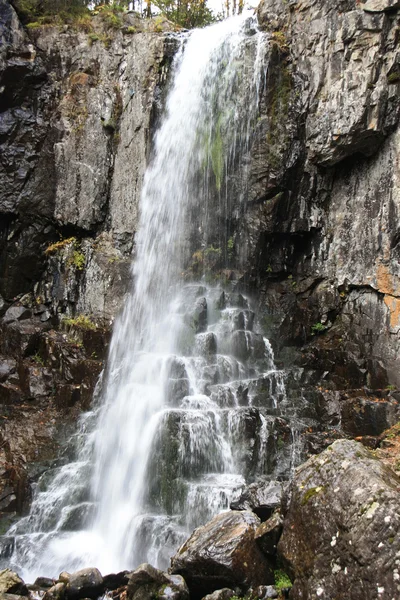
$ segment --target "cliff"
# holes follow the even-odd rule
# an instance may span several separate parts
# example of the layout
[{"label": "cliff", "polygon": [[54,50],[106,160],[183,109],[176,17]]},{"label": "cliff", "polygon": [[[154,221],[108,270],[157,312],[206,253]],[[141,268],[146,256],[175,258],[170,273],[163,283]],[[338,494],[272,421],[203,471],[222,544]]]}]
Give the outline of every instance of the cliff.
[{"label": "cliff", "polygon": [[[258,10],[260,26],[270,34],[270,51],[255,135],[249,150],[250,184],[247,203],[234,221],[234,249],[247,248],[235,271],[237,287],[253,293],[264,316],[265,332],[272,340],[278,362],[301,373],[295,383],[318,427],[308,433],[307,451],[318,452],[337,436],[362,436],[365,443],[376,446],[383,431],[398,420],[400,302],[399,273],[399,193],[398,172],[400,63],[397,48],[399,31],[400,3],[388,0],[263,0]],[[154,130],[162,107],[171,59],[178,45],[166,24],[144,24],[131,14],[119,30],[108,30],[100,21],[90,33],[66,25],[62,28],[47,26],[25,32],[9,2],[1,0],[0,165],[0,397],[4,413],[0,454],[3,480],[2,511],[25,510],[28,500],[28,479],[37,475],[55,455],[62,428],[90,404],[105,353],[109,327],[121,305],[130,281],[129,267],[134,244],[140,190]]]}]

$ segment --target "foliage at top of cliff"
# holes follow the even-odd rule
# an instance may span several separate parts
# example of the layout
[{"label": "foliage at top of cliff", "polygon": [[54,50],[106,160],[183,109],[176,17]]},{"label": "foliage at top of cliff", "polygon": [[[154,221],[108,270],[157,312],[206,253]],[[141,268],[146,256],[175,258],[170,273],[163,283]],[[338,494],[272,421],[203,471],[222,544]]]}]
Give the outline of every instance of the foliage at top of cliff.
[{"label": "foliage at top of cliff", "polygon": [[[88,0],[10,0],[23,24],[31,28],[49,24],[60,25],[65,23],[82,27],[89,32],[91,28],[91,17],[100,15],[106,26],[114,28],[123,27],[122,13],[130,7],[136,8],[137,1],[121,0],[115,3],[110,0],[88,2]],[[210,24],[220,18],[215,16],[208,6],[206,0],[146,0],[145,7],[142,13],[137,15],[147,19],[160,13],[177,26],[187,28],[202,27]],[[243,5],[242,0],[239,0],[239,12]]]}]

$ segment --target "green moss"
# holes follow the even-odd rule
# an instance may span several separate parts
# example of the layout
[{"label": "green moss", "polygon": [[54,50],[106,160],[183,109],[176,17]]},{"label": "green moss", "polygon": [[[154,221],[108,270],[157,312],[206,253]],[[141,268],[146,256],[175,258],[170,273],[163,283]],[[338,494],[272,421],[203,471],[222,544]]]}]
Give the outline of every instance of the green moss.
[{"label": "green moss", "polygon": [[388,83],[390,84],[394,84],[400,82],[400,73],[398,72],[394,72],[390,74],[389,74],[387,78]]},{"label": "green moss", "polygon": [[318,494],[324,492],[326,488],[323,486],[317,486],[319,487],[314,487],[309,489],[304,495],[301,502],[302,506],[306,505],[309,501],[312,498]]},{"label": "green moss", "polygon": [[217,122],[211,144],[211,149],[210,153],[213,172],[215,177],[217,191],[221,191],[224,169],[224,148],[221,129],[222,117],[220,116]]},{"label": "green moss", "polygon": [[274,571],[275,581],[275,586],[278,592],[280,592],[284,589],[286,589],[291,588],[293,584],[292,583],[289,577],[283,570],[279,569],[279,570]]},{"label": "green moss", "polygon": [[72,329],[83,330],[97,330],[97,325],[87,316],[82,314],[75,317],[71,318],[66,317],[62,319],[62,325]]},{"label": "green moss", "polygon": [[72,256],[68,262],[68,266],[74,266],[76,270],[80,271],[84,271],[83,270],[85,266],[85,257],[83,253],[79,250],[74,250]]}]

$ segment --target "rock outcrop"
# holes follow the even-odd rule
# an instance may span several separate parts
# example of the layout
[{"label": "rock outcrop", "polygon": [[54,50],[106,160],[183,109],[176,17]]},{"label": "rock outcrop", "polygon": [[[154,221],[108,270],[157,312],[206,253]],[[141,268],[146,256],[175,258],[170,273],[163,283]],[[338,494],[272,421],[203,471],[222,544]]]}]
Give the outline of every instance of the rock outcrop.
[{"label": "rock outcrop", "polygon": [[368,450],[358,443],[341,439],[330,446],[320,455],[312,458],[298,469],[292,484],[291,499],[278,549],[279,555],[285,562],[294,578],[294,584],[291,594],[292,600],[318,598],[325,600],[340,598],[348,600],[389,600],[398,596],[400,583],[398,558],[400,547],[398,510],[400,489],[400,479]]}]

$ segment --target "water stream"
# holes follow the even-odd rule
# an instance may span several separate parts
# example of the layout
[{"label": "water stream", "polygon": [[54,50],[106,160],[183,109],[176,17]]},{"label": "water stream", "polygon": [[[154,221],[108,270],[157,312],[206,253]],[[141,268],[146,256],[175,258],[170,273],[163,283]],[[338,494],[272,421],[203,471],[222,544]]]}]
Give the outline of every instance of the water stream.
[{"label": "water stream", "polygon": [[[261,475],[273,478],[285,476],[295,463],[292,441],[297,437],[292,422],[283,418],[287,404],[284,373],[275,368],[272,348],[261,332],[251,301],[225,282],[226,267],[234,258],[233,216],[246,203],[247,157],[257,116],[260,89],[264,86],[269,44],[250,17],[240,16],[185,36],[175,58],[164,118],[155,138],[153,157],[145,175],[140,207],[140,223],[136,239],[136,257],[133,267],[133,290],[114,329],[106,372],[95,411],[83,416],[75,442],[77,459],[44,475],[40,481],[30,514],[18,522],[8,533],[12,550],[7,561],[29,581],[39,574],[52,576],[86,566],[96,566],[104,573],[129,569],[146,560],[159,567],[167,567],[170,557],[192,529],[226,508],[244,484]],[[243,259],[245,248],[236,249],[236,260]]]}]

